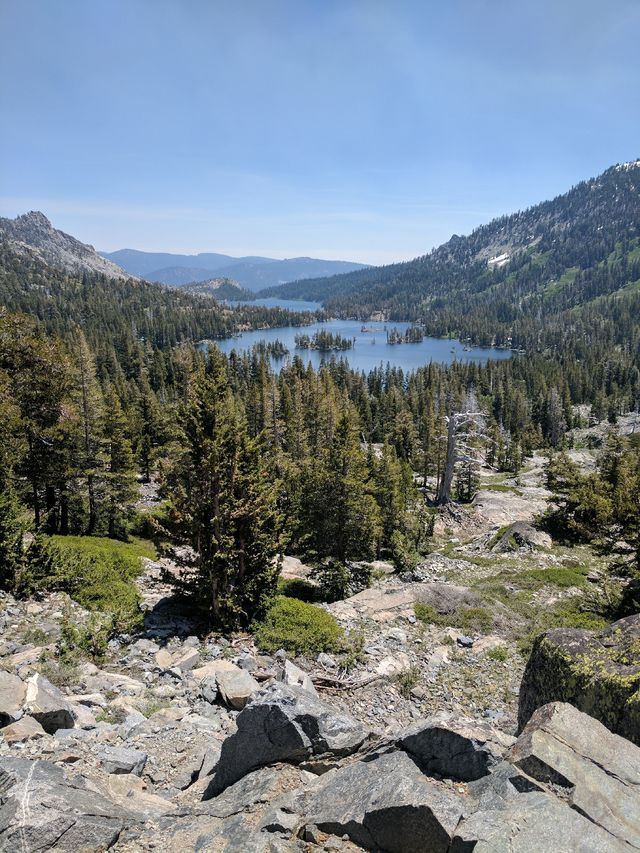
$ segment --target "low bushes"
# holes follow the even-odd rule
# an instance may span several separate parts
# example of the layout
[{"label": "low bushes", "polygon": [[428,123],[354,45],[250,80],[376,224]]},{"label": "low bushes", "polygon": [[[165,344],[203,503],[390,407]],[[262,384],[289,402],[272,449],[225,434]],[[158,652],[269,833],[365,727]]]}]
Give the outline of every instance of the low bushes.
[{"label": "low bushes", "polygon": [[156,554],[150,544],[139,540],[127,543],[105,538],[93,537],[69,537],[56,536],[49,538],[37,538],[32,544],[30,551],[28,582],[32,590],[63,591],[85,608],[107,614],[111,617],[112,631],[128,632],[137,628],[141,620],[139,596],[134,580],[141,571],[140,557],[152,557]]},{"label": "low bushes", "polygon": [[316,655],[322,652],[336,652],[342,647],[343,632],[333,616],[321,608],[309,603],[278,595],[262,621],[256,625],[255,636],[256,644],[265,651],[273,652],[281,648],[293,654]]}]

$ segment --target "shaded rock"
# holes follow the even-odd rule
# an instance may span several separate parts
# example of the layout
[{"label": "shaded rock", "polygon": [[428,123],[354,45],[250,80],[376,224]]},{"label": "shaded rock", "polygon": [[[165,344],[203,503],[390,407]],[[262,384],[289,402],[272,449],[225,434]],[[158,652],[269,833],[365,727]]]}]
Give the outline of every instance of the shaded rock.
[{"label": "shaded rock", "polygon": [[97,757],[100,764],[107,773],[114,774],[133,774],[140,777],[146,764],[147,758],[147,754],[142,751],[130,748],[109,746],[102,746]]},{"label": "shaded rock", "polygon": [[436,853],[446,853],[463,812],[464,799],[425,776],[407,754],[400,752],[394,752],[368,760],[353,763],[323,776],[320,785],[310,792],[305,808],[306,820],[324,832],[340,836],[347,833],[351,840],[368,850],[389,853],[423,853],[427,850]]},{"label": "shaded rock", "polygon": [[533,551],[541,548],[548,549],[552,547],[552,541],[551,536],[544,532],[536,529],[533,525],[523,521],[517,521],[507,527],[498,538],[491,548],[494,553],[506,553],[512,551],[524,550]]},{"label": "shaded rock", "polygon": [[34,673],[26,682],[27,687],[25,701],[25,710],[38,721],[47,733],[53,734],[59,729],[73,728],[74,718],[71,705],[61,691],[40,674]]},{"label": "shaded rock", "polygon": [[26,686],[22,680],[17,676],[4,670],[0,670],[0,727],[8,725],[20,719],[23,713],[22,709],[26,695]]},{"label": "shaded rock", "polygon": [[612,731],[640,745],[640,614],[619,620],[598,633],[582,629],[554,629],[538,637],[535,642],[521,682],[518,715],[518,729],[522,730],[536,709],[551,702],[568,702],[585,713],[599,720]]},{"label": "shaded rock", "polygon": [[218,695],[218,683],[215,676],[209,676],[200,682],[200,694],[205,701],[211,704],[216,702]]},{"label": "shaded rock", "polygon": [[436,773],[442,777],[465,781],[473,781],[486,775],[501,761],[506,749],[514,742],[513,738],[481,722],[448,717],[423,720],[401,734],[396,741],[398,746],[407,752],[425,773],[430,774]]},{"label": "shaded rock", "polygon": [[236,672],[230,671],[222,671],[217,673],[216,678],[218,688],[225,703],[236,710],[242,710],[245,706],[252,695],[259,691],[260,687],[257,681],[246,671],[238,668]]},{"label": "shaded rock", "polygon": [[567,802],[576,810],[620,840],[640,849],[640,749],[629,741],[610,732],[603,724],[565,703],[552,703],[536,710],[516,742],[507,753],[506,758],[530,777],[540,782],[566,789]]},{"label": "shaded rock", "polygon": [[336,710],[302,688],[275,683],[255,696],[237,718],[238,731],[224,741],[217,770],[204,798],[215,796],[251,771],[275,762],[298,763],[315,755],[326,754],[347,755],[355,751],[363,743],[367,734],[361,724],[349,716]]},{"label": "shaded rock", "polygon": [[0,733],[6,742],[10,744],[21,742],[46,736],[45,731],[38,721],[29,716],[23,716],[21,719],[3,728]]}]

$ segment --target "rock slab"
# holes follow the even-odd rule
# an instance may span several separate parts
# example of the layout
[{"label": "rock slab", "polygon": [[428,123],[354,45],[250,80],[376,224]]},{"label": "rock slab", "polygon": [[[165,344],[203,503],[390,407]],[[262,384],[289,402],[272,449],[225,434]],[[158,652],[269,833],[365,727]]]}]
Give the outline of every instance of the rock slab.
[{"label": "rock slab", "polygon": [[237,717],[237,732],[224,741],[218,766],[212,782],[205,794],[205,798],[213,797],[251,771],[276,762],[298,763],[313,756],[326,754],[345,756],[357,750],[365,740],[367,733],[360,723],[349,716],[338,711],[301,687],[286,685],[276,682],[257,694]]}]

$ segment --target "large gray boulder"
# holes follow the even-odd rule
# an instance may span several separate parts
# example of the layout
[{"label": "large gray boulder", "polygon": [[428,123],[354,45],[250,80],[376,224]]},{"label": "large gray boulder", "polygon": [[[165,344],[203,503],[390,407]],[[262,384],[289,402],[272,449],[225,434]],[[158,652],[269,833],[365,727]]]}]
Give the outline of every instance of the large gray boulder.
[{"label": "large gray boulder", "polygon": [[502,809],[479,810],[463,820],[456,830],[448,853],[624,853],[631,853],[631,848],[551,796],[536,792],[523,794],[508,801]]},{"label": "large gray boulder", "polygon": [[442,784],[427,778],[404,752],[392,752],[350,764],[324,775],[316,789],[311,792],[305,806],[305,818],[307,823],[318,827],[321,831],[339,836],[347,834],[351,840],[368,850],[390,853],[446,853],[464,810],[464,799]]},{"label": "large gray boulder", "polygon": [[349,716],[338,711],[301,687],[285,685],[277,682],[255,695],[237,718],[238,731],[224,741],[219,762],[211,784],[205,794],[205,799],[215,796],[253,770],[277,762],[298,763],[314,756],[325,755],[344,756],[356,751],[365,740],[367,733],[360,723]]},{"label": "large gray boulder", "polygon": [[27,679],[26,686],[25,711],[38,721],[45,731],[50,734],[54,734],[59,729],[68,729],[74,727],[74,716],[71,704],[57,687],[53,685],[43,676],[38,673],[35,673]]},{"label": "large gray boulder", "polygon": [[[2,756],[0,760],[0,851],[6,853],[43,853],[50,850],[89,853],[108,850],[129,830],[135,838],[146,824],[155,827],[162,818],[175,813],[176,807],[166,800],[145,791],[142,780],[128,775],[108,776],[94,770],[87,776],[46,761],[38,761]],[[160,840],[159,849],[166,849]]]},{"label": "large gray boulder", "polygon": [[506,754],[506,759],[530,777],[557,790],[564,790],[566,800],[571,807],[616,838],[640,850],[640,748],[625,739],[611,733],[603,724],[565,703],[553,703],[536,710],[519,738]]},{"label": "large gray boulder", "polygon": [[585,713],[599,720],[612,731],[640,745],[640,614],[619,620],[598,633],[582,629],[555,629],[542,634],[535,642],[521,682],[518,716],[518,731],[522,730],[536,709],[551,702],[568,702]]},{"label": "large gray boulder", "polygon": [[506,749],[514,742],[513,738],[481,722],[448,716],[441,718],[427,719],[416,724],[399,735],[396,742],[399,747],[407,752],[425,773],[468,782],[484,777],[501,761]]},{"label": "large gray boulder", "polygon": [[17,721],[23,714],[23,706],[26,694],[26,686],[22,680],[17,676],[4,670],[0,670],[0,727],[6,726]]},{"label": "large gray boulder", "polygon": [[66,779],[63,769],[49,762],[3,757],[0,761],[0,850],[33,853],[55,849],[57,851],[95,851],[108,849],[118,839],[127,818],[133,817],[129,811],[109,801],[92,789],[71,783]]}]

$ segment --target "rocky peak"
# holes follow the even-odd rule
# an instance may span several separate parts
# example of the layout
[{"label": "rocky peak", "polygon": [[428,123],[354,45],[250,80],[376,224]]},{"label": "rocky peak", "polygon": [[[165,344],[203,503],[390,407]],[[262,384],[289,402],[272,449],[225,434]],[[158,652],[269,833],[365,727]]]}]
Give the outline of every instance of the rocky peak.
[{"label": "rocky peak", "polygon": [[30,211],[13,219],[0,218],[0,239],[8,243],[13,250],[21,254],[29,252],[48,265],[72,273],[93,272],[116,278],[132,278],[113,262],[100,256],[91,245],[85,244],[73,237],[55,228],[45,214],[39,211]]},{"label": "rocky peak", "polygon": [[29,211],[29,212],[18,216],[14,222],[21,227],[34,227],[39,229],[54,230],[51,221],[40,211]]}]

